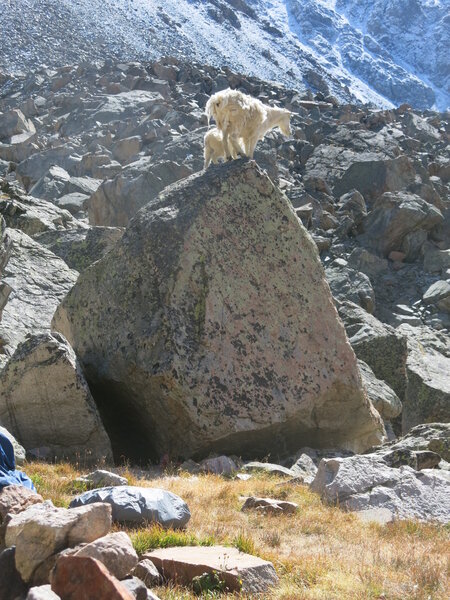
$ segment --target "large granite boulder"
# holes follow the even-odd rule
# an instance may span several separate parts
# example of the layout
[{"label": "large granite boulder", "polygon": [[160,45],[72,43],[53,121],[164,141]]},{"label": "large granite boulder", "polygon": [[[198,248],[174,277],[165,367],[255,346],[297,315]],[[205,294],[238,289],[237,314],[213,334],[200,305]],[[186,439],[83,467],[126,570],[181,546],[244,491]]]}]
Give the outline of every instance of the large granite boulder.
[{"label": "large granite boulder", "polygon": [[167,452],[186,457],[217,452],[254,455],[306,445],[336,445],[362,451],[384,435],[382,423],[365,396],[354,355],[334,307],[315,245],[287,200],[253,162],[234,161],[229,164],[208,170],[173,186],[139,212],[113,250],[79,276],[79,281],[56,311],[52,326],[67,336],[81,360],[104,415],[117,435],[112,445],[145,438],[148,453],[151,442],[158,456]]},{"label": "large granite boulder", "polygon": [[96,463],[103,459],[112,460],[111,446],[80,365],[71,347],[61,334],[43,333],[29,338],[20,344],[0,375],[0,421],[16,435],[28,450],[44,448],[47,456],[53,458],[79,460],[88,464]]}]

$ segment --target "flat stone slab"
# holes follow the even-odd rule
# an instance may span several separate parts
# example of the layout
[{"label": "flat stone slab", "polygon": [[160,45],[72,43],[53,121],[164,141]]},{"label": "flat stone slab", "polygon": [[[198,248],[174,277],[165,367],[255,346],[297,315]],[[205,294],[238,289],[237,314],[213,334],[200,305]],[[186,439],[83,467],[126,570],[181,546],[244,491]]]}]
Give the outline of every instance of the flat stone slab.
[{"label": "flat stone slab", "polygon": [[220,546],[203,547],[197,546],[190,547],[177,547],[158,550],[145,554],[144,558],[149,559],[153,562],[162,576],[167,579],[173,580],[180,584],[189,584],[194,577],[207,573],[217,572],[231,591],[241,591],[251,593],[265,592],[279,582],[273,564],[255,556],[243,553],[235,548]]}]

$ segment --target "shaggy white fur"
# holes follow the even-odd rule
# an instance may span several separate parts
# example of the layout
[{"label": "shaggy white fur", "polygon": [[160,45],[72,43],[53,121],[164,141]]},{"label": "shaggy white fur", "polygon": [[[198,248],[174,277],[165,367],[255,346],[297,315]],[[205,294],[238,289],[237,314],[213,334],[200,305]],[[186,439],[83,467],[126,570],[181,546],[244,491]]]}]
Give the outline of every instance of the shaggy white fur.
[{"label": "shaggy white fur", "polygon": [[[205,170],[209,166],[211,162],[218,163],[220,158],[226,160],[226,152],[222,132],[217,128],[213,128],[206,133],[204,137],[204,166]],[[237,158],[239,153],[243,154],[244,150],[240,141],[241,140],[232,140],[233,145],[231,155],[233,159]]]},{"label": "shaggy white fur", "polygon": [[275,127],[279,127],[282,133],[286,136],[290,136],[290,118],[292,113],[285,109],[267,106],[257,99],[236,90],[227,89],[211,96],[206,105],[205,112],[208,118],[208,125],[211,118],[215,120],[218,128],[222,133],[226,157],[233,157],[241,137],[244,147],[245,155],[252,159],[257,142],[270,130]]}]

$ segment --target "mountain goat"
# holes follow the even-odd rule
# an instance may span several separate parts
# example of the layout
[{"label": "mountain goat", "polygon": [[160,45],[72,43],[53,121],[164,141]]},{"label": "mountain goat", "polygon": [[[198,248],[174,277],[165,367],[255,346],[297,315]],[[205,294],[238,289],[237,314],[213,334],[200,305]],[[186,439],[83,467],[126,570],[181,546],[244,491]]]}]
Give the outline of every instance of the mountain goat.
[{"label": "mountain goat", "polygon": [[275,127],[279,127],[284,136],[290,136],[290,118],[292,113],[285,109],[267,106],[257,99],[236,90],[227,89],[211,96],[206,105],[205,112],[208,118],[208,125],[211,118],[215,120],[218,128],[222,133],[225,152],[227,158],[236,154],[236,149],[239,145],[239,140],[242,139],[245,155],[252,159],[257,142],[270,130]]},{"label": "mountain goat", "polygon": [[[219,159],[226,159],[226,151],[222,133],[218,128],[214,128],[206,132],[204,139],[204,168],[206,169],[211,162],[218,163]],[[240,141],[232,140],[233,147],[232,147],[231,155],[233,159],[237,158],[238,154],[243,154],[244,150]]]}]

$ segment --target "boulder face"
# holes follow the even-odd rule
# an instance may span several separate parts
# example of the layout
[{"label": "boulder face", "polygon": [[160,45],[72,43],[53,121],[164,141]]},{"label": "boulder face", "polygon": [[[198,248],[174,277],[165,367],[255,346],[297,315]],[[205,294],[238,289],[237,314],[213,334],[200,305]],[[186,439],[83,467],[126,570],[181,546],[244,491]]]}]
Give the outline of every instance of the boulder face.
[{"label": "boulder face", "polygon": [[20,440],[28,450],[36,449],[35,453],[58,458],[80,459],[87,464],[97,463],[101,459],[111,460],[112,456],[110,443],[78,361],[71,347],[60,334],[43,333],[35,336],[29,336],[26,341],[20,344],[0,375],[0,419]]},{"label": "boulder face", "polygon": [[126,438],[145,440],[146,452],[167,453],[184,457],[205,455],[212,451],[250,455],[297,448],[303,445],[338,445],[361,451],[383,437],[383,424],[365,396],[354,355],[332,301],[314,242],[301,224],[289,202],[254,162],[234,161],[174,184],[138,213],[115,248],[83,273],[54,315],[53,327],[68,337],[81,361],[117,453]]}]

